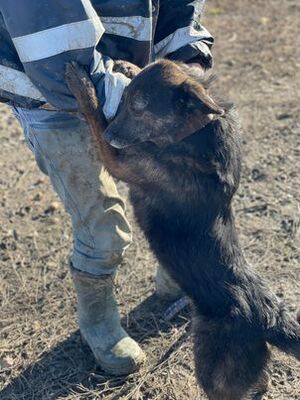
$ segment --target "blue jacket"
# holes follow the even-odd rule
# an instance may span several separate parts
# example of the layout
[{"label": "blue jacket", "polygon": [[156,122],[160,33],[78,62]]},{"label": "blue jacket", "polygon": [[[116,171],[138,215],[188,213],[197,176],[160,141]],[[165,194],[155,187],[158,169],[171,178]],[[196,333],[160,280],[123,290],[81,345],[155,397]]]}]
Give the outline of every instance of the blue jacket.
[{"label": "blue jacket", "polygon": [[1,0],[0,5],[0,100],[12,104],[28,108],[44,106],[48,102],[57,109],[76,110],[76,102],[68,89],[64,80],[65,63],[73,59],[87,67],[95,84],[107,118],[112,118],[116,111],[124,89],[129,80],[121,74],[113,72],[113,59],[124,59],[143,67],[158,58],[168,58],[185,62],[194,59],[210,66],[211,62],[210,48],[213,42],[211,35],[199,23],[202,10],[205,0],[91,0]]}]

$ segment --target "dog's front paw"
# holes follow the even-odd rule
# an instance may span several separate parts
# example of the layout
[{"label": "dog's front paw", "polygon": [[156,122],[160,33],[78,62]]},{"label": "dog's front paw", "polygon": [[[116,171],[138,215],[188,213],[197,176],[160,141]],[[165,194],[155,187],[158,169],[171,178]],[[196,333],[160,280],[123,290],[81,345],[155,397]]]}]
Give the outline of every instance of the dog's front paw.
[{"label": "dog's front paw", "polygon": [[138,75],[141,70],[139,67],[127,61],[121,60],[117,60],[115,61],[114,62],[114,66],[113,71],[115,72],[119,72],[121,73],[130,79],[132,79],[136,76]]}]

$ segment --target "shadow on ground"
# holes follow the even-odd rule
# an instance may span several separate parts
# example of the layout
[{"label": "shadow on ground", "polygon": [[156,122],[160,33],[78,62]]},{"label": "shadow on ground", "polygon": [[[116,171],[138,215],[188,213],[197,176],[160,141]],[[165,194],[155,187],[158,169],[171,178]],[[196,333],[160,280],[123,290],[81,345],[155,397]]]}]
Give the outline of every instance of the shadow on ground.
[{"label": "shadow on ground", "polygon": [[[100,369],[96,367],[93,357],[88,347],[82,343],[79,330],[77,330],[49,351],[43,353],[38,361],[32,365],[28,366],[19,376],[12,380],[10,384],[4,388],[0,394],[1,400],[41,399],[45,400],[63,398],[74,392],[80,394],[80,388],[84,387],[92,390],[97,387],[97,391],[101,390],[101,386],[112,389],[125,383],[131,377],[110,377],[104,374]],[[159,300],[155,295],[151,295],[130,312],[122,321],[129,334],[142,344],[151,338],[157,337],[171,329],[175,325],[179,327],[186,322],[186,318],[178,317],[173,320],[172,324],[164,320],[164,313],[170,303]]]}]

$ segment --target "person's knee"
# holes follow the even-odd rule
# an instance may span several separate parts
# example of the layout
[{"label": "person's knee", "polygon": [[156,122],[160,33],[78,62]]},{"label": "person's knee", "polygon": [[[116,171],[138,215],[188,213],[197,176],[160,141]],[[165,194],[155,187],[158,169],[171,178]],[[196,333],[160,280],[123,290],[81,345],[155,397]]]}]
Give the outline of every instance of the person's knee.
[{"label": "person's knee", "polygon": [[117,253],[115,252],[105,255],[102,259],[94,260],[89,259],[85,256],[79,255],[75,250],[71,258],[71,265],[77,270],[98,276],[103,275],[110,275],[115,274],[122,260],[123,256],[124,255],[120,252]]},{"label": "person's knee", "polygon": [[114,274],[122,261],[125,250],[130,243],[130,236],[127,240],[119,241],[117,247],[113,246],[113,242],[104,240],[95,247],[94,245],[86,243],[79,239],[75,239],[73,253],[71,257],[71,262],[74,267],[75,268],[84,272],[96,275],[101,275]]}]

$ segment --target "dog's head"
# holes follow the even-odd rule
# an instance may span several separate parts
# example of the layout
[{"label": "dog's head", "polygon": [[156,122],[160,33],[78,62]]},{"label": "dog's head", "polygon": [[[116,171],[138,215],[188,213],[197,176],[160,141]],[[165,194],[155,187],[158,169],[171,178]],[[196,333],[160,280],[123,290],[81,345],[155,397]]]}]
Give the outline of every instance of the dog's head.
[{"label": "dog's head", "polygon": [[162,60],[150,65],[134,78],[126,89],[116,117],[105,131],[104,137],[111,145],[117,148],[123,148],[138,143],[150,141],[160,146],[166,146],[180,141],[205,126],[217,115],[223,115],[224,111],[210,96],[205,86],[194,79],[186,72],[188,67],[182,67],[170,61]]}]

